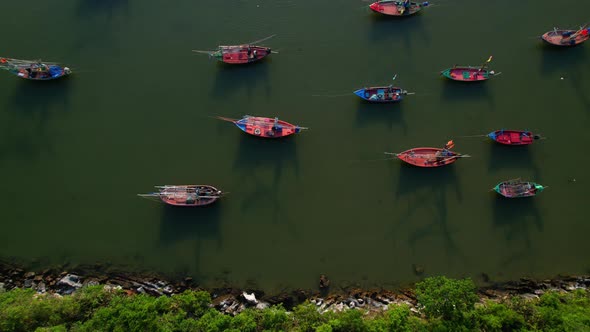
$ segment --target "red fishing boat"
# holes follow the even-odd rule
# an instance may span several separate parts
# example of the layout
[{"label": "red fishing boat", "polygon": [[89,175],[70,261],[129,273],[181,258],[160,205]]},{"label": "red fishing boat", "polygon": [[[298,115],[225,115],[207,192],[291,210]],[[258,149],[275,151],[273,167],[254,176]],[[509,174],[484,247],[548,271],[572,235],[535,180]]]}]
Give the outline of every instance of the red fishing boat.
[{"label": "red fishing boat", "polygon": [[279,118],[258,117],[246,115],[241,119],[234,119],[222,117],[216,117],[216,118],[233,123],[244,132],[254,136],[266,138],[277,138],[289,136],[298,133],[302,130],[308,129],[308,128],[295,125],[289,123],[278,119]]},{"label": "red fishing boat", "polygon": [[244,64],[258,61],[266,57],[272,53],[279,53],[270,49],[272,48],[256,45],[273,37],[276,35],[272,35],[263,39],[249,43],[240,45],[222,46],[224,45],[218,46],[218,49],[214,51],[207,51],[193,50],[193,52],[207,54],[211,57],[215,58],[219,61],[230,64]]},{"label": "red fishing boat", "polygon": [[534,141],[543,138],[539,135],[536,135],[529,131],[513,130],[508,130],[500,129],[502,130],[497,130],[490,133],[487,136],[493,140],[501,144],[508,145],[531,145]]},{"label": "red fishing boat", "polygon": [[203,206],[211,204],[218,200],[223,194],[223,192],[214,187],[209,185],[166,185],[164,186],[155,186],[159,191],[146,194],[139,194],[138,196],[146,198],[155,198],[167,204],[175,206],[183,206],[192,207]]},{"label": "red fishing boat", "polygon": [[460,154],[449,150],[455,146],[452,140],[451,140],[442,148],[425,147],[415,148],[399,153],[392,153],[386,152],[384,154],[393,155],[405,162],[412,165],[420,167],[438,167],[451,164],[460,158],[471,157],[468,155]]},{"label": "red fishing boat", "polygon": [[496,73],[492,70],[488,70],[487,66],[491,61],[493,57],[491,55],[488,60],[480,67],[468,66],[455,66],[442,71],[441,74],[445,77],[455,81],[472,82],[484,81],[487,80],[495,75],[499,75],[501,73]]},{"label": "red fishing boat", "polygon": [[378,13],[391,16],[408,16],[413,15],[419,12],[423,8],[428,6],[430,4],[427,2],[418,3],[416,2],[412,2],[408,0],[381,0],[371,4],[369,7],[372,10]]},{"label": "red fishing boat", "polygon": [[541,36],[541,39],[550,44],[558,46],[574,46],[582,43],[590,39],[590,28],[586,28],[585,26],[577,30],[570,30],[560,29],[554,28],[554,30],[547,32]]}]

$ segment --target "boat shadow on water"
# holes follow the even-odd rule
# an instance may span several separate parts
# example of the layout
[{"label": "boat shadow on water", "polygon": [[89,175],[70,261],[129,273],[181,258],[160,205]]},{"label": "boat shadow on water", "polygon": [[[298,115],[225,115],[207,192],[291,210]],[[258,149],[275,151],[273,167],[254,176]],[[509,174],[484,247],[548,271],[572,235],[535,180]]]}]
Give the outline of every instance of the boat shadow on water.
[{"label": "boat shadow on water", "polygon": [[54,80],[37,82],[35,81],[24,81],[20,82],[8,104],[7,108],[23,116],[31,116],[40,117],[42,122],[50,116],[50,109],[59,107],[60,111],[69,111],[70,81],[71,77],[64,77]]},{"label": "boat shadow on water", "polygon": [[273,171],[273,183],[278,183],[286,170],[292,170],[297,179],[299,176],[299,164],[297,156],[296,141],[298,134],[287,137],[274,139],[260,138],[249,135],[244,133],[240,139],[237,156],[233,166],[235,170],[254,176],[254,170],[268,168]]},{"label": "boat shadow on water", "polygon": [[495,103],[492,95],[487,86],[490,82],[475,82],[471,83],[451,81],[441,77],[443,85],[441,96],[442,102],[462,102],[466,100],[486,100],[491,111],[495,108]]},{"label": "boat shadow on water", "polygon": [[251,63],[239,65],[235,65],[223,63],[213,59],[209,61],[215,61],[218,68],[211,93],[211,96],[217,99],[227,97],[240,92],[245,88],[248,99],[260,95],[260,88],[264,89],[267,99],[271,94],[271,85],[269,81],[269,68],[271,59],[266,58],[259,61]]},{"label": "boat shadow on water", "polygon": [[220,228],[221,214],[223,199],[210,205],[201,207],[177,207],[163,204],[162,209],[159,244],[163,247],[172,246],[182,241],[194,241],[195,245],[194,252],[186,252],[185,254],[195,259],[194,267],[179,267],[176,273],[185,276],[189,274],[200,280],[204,277],[201,273],[203,244],[204,241],[215,241],[217,249],[221,249],[223,245]]},{"label": "boat shadow on water", "polygon": [[[399,175],[395,194],[396,200],[405,200],[407,204],[407,210],[399,216],[400,221],[392,232],[401,226],[414,229],[408,236],[408,241],[412,248],[417,248],[430,237],[441,237],[448,253],[455,257],[465,258],[452,236],[453,230],[449,227],[448,214],[448,197],[454,193],[456,200],[462,201],[462,195],[459,182],[454,165],[450,165],[437,168],[421,168],[401,163],[399,167]],[[435,216],[430,220],[420,219],[420,227],[409,226],[413,220],[412,216],[417,213],[430,209],[430,215]]]},{"label": "boat shadow on water", "polygon": [[[526,170],[527,173],[533,172],[533,180],[538,181],[541,176],[540,168],[535,164],[530,149],[535,147],[533,146],[504,146],[494,142],[489,142],[490,146],[489,171],[494,172],[498,172],[504,169],[521,169]],[[533,144],[539,144],[539,142]]]},{"label": "boat shadow on water", "polygon": [[493,222],[495,227],[503,228],[506,240],[510,242],[515,242],[524,244],[527,249],[531,246],[530,234],[533,230],[542,231],[544,222],[536,204],[537,197],[515,198],[512,199],[503,197],[492,191],[490,194],[492,200],[493,214]]},{"label": "boat shadow on water", "polygon": [[424,25],[422,13],[409,16],[393,17],[376,13],[371,13],[371,24],[369,24],[368,39],[373,43],[379,43],[388,44],[393,43],[406,48],[411,55],[412,46],[418,38],[423,42],[430,42],[430,37]]},{"label": "boat shadow on water", "polygon": [[[587,110],[590,109],[590,98],[587,92],[590,86],[583,86],[585,73],[589,68],[586,60],[588,56],[585,48],[589,46],[578,45],[573,47],[558,47],[550,45],[543,45],[541,67],[542,73],[548,75],[557,74],[564,78],[565,82],[570,84],[572,90]],[[586,66],[585,71],[582,67]]]},{"label": "boat shadow on water", "polygon": [[403,108],[405,107],[401,104],[405,101],[397,103],[385,104],[379,104],[371,103],[366,101],[360,100],[359,103],[356,119],[357,126],[360,127],[383,124],[386,124],[390,130],[394,128],[394,126],[399,126],[403,129],[404,135],[407,134],[407,125],[404,118]]},{"label": "boat shadow on water", "polygon": [[224,197],[219,200],[211,205],[200,207],[179,207],[167,205],[162,203],[162,212],[160,230],[160,243],[164,245],[170,245],[182,240],[191,239],[216,239],[221,247],[221,241],[219,225],[221,218],[221,211]]},{"label": "boat shadow on water", "polygon": [[542,55],[541,66],[541,71],[545,74],[568,72],[570,69],[586,62],[587,57],[587,53],[585,49],[588,46],[579,45],[572,47],[561,47],[550,45],[544,43],[540,46]]}]

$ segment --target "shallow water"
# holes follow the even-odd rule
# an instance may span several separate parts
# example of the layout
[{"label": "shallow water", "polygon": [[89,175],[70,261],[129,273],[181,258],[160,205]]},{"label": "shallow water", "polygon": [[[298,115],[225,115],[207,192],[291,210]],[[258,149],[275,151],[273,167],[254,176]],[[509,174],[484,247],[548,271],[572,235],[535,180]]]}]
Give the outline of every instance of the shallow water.
[{"label": "shallow water", "polygon": [[[590,178],[584,167],[588,162],[590,92],[590,44],[568,49],[547,48],[535,37],[554,27],[575,27],[587,20],[590,2],[562,1],[558,7],[577,10],[557,10],[555,1],[520,2],[467,0],[441,1],[418,16],[392,20],[368,12],[366,2],[268,1],[209,2],[180,0],[170,4],[148,0],[57,0],[28,6],[15,2],[4,4],[0,16],[4,47],[1,56],[62,62],[75,70],[73,77],[53,82],[28,82],[0,72],[0,171],[3,175],[0,255],[24,260],[39,259],[43,264],[108,262],[129,268],[192,276],[208,286],[226,282],[271,290],[316,286],[320,274],[326,274],[335,285],[393,286],[417,280],[413,266],[424,267],[425,275],[472,276],[489,275],[492,280],[586,272],[590,267],[584,254],[589,250],[586,185]],[[206,209],[176,209],[136,197],[154,185],[208,183],[231,193],[216,205]],[[277,117],[312,129],[286,140],[266,141],[247,136],[228,123],[210,118],[215,115],[239,117],[245,114]],[[190,49],[214,49],[217,45],[252,41],[273,34],[278,35],[264,44],[280,51],[262,62],[244,67],[224,66]],[[397,152],[420,146],[440,146],[454,138],[457,151],[473,156],[441,169],[418,169],[384,158],[383,151]],[[437,72],[454,64],[479,65],[493,54],[492,69],[503,74],[483,84],[467,85],[442,80]],[[360,102],[351,92],[366,85],[389,84],[396,73],[396,84],[416,93],[397,105],[371,105]],[[483,134],[499,128],[529,129],[548,138],[525,148],[500,147],[482,139],[459,136]],[[504,200],[488,190],[499,182],[519,176],[551,187],[533,200]]]}]

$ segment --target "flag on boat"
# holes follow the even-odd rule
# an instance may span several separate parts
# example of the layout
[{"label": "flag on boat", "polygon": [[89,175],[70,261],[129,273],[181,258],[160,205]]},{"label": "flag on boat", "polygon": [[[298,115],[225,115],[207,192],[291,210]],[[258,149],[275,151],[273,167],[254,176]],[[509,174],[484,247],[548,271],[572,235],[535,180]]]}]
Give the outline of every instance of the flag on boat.
[{"label": "flag on boat", "polygon": [[486,62],[488,63],[492,61],[493,57],[494,56],[490,56]]}]

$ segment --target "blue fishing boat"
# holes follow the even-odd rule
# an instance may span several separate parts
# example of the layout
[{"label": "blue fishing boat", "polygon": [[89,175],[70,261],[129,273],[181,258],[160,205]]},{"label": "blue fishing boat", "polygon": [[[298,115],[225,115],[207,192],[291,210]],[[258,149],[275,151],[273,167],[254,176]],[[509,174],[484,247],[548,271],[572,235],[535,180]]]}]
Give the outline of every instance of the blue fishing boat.
[{"label": "blue fishing boat", "polygon": [[409,94],[408,91],[402,89],[402,88],[390,86],[383,86],[381,87],[370,87],[361,89],[354,91],[354,94],[365,100],[369,102],[382,103],[389,103],[398,102],[402,100],[404,96]]},{"label": "blue fishing boat", "polygon": [[4,69],[13,74],[24,79],[41,81],[44,80],[51,80],[63,77],[71,74],[71,70],[67,67],[63,67],[55,63],[46,63],[39,60],[35,61],[13,59],[9,58],[0,58],[0,69]]}]

